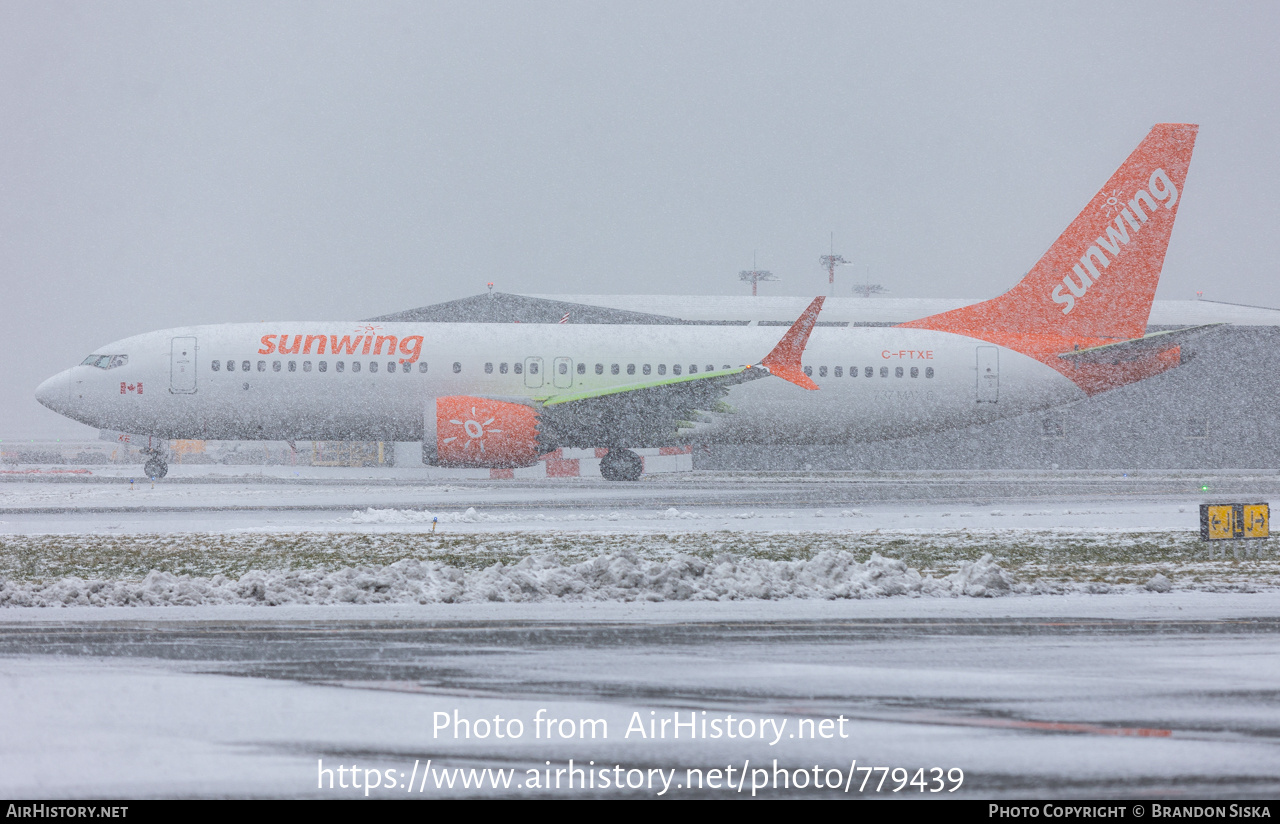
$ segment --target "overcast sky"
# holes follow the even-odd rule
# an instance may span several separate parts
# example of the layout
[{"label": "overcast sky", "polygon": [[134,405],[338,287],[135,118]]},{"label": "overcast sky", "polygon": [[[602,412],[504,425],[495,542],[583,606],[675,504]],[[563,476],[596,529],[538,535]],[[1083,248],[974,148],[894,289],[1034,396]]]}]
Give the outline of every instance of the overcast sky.
[{"label": "overcast sky", "polygon": [[830,243],[895,297],[990,297],[1015,284],[1157,121],[1202,125],[1158,296],[1280,305],[1280,199],[1278,3],[678,3],[166,2],[0,2],[0,276],[13,353],[1,360],[0,438],[94,435],[34,403],[34,386],[112,340],[162,327],[236,321],[361,318],[478,293],[489,280],[507,292],[739,294],[738,271],[757,263],[781,277],[762,294],[823,294],[827,275],[816,264]]}]

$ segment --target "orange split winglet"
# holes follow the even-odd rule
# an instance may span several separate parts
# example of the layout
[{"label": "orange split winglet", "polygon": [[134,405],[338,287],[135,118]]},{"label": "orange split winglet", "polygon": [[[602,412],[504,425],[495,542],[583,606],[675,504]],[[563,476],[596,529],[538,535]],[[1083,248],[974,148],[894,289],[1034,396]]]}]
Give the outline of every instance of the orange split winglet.
[{"label": "orange split winglet", "polygon": [[801,363],[802,356],[811,332],[816,324],[818,315],[824,303],[825,297],[817,297],[806,309],[769,354],[760,363],[769,373],[809,390],[816,390],[820,388],[804,373]]}]

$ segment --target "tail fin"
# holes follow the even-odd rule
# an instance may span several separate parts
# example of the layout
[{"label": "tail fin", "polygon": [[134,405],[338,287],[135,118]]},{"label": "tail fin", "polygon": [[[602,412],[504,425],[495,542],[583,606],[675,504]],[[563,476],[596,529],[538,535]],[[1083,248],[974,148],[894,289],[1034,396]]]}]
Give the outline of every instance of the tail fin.
[{"label": "tail fin", "polygon": [[1144,334],[1199,126],[1188,124],[1158,124],[1015,288],[992,300],[904,324],[908,327],[936,329],[991,340],[1020,350],[1017,339],[1023,336],[1049,336],[1065,339],[1132,339]]}]

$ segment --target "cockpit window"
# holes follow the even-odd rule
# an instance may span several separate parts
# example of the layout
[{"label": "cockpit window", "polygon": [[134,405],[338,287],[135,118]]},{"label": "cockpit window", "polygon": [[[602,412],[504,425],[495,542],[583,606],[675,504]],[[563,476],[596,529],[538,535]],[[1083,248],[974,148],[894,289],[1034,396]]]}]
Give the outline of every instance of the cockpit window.
[{"label": "cockpit window", "polygon": [[99,355],[95,354],[87,357],[82,363],[82,365],[94,366],[103,369],[110,369],[126,365],[128,362],[128,355]]}]

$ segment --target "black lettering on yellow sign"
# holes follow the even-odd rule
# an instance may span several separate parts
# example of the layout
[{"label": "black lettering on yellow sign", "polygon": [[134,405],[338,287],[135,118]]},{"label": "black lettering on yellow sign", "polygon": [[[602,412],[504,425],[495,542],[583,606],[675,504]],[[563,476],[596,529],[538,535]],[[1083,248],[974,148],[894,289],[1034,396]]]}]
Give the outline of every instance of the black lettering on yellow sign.
[{"label": "black lettering on yellow sign", "polygon": [[1250,503],[1248,504],[1201,504],[1200,509],[1200,532],[1201,540],[1208,541],[1230,539],[1260,539],[1269,537],[1269,503]]}]

